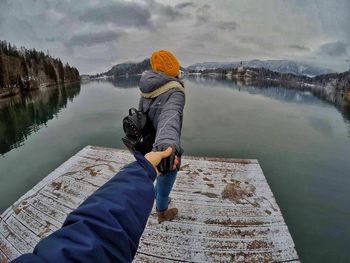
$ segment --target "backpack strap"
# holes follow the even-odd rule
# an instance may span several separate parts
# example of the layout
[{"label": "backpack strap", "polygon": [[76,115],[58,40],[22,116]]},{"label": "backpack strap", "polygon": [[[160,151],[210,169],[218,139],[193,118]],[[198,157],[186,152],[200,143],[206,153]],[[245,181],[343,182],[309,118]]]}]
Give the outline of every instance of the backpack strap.
[{"label": "backpack strap", "polygon": [[185,93],[185,89],[183,85],[177,81],[172,81],[168,82],[157,89],[151,92],[147,93],[141,93],[141,96],[145,98],[155,98],[171,89],[176,89],[184,93]]}]

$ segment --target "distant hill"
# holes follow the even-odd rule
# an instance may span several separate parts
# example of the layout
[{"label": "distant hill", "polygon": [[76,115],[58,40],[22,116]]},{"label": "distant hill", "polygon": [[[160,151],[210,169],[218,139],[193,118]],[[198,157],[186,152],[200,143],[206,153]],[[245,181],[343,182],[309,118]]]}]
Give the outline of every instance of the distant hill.
[{"label": "distant hill", "polygon": [[[91,76],[90,75],[91,78],[116,77],[124,77],[127,75],[141,75],[144,71],[149,70],[151,69],[150,60],[151,59],[144,59],[143,61],[139,62],[127,62],[118,64],[112,67],[111,69],[106,72]],[[185,68],[181,67],[179,68],[183,71],[185,71]]]},{"label": "distant hill", "polygon": [[197,63],[190,66],[186,68],[189,72],[198,72],[206,70],[225,69],[233,69],[241,66],[253,68],[264,68],[273,71],[281,73],[289,73],[297,75],[315,76],[325,74],[332,73],[332,71],[328,69],[319,68],[319,67],[312,66],[302,63],[286,60],[251,60],[249,61],[221,63],[219,62],[211,62]]},{"label": "distant hill", "polygon": [[40,51],[36,51],[35,49],[29,50],[23,47],[19,49],[16,47],[5,41],[0,41],[0,98],[16,94],[38,88],[52,85],[61,84],[79,81],[79,71],[75,68],[67,64],[63,65],[60,59],[49,56]]},{"label": "distant hill", "polygon": [[131,62],[118,64],[114,66],[108,71],[103,75],[118,77],[119,76],[124,76],[127,74],[131,75],[135,75],[142,74],[143,71],[152,69],[151,68],[150,61],[149,59],[144,59],[143,61],[139,62]]}]

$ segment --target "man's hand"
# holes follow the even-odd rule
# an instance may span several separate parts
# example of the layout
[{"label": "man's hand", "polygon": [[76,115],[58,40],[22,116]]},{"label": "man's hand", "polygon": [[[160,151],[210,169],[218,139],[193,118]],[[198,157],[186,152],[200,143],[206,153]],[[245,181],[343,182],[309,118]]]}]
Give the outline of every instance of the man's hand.
[{"label": "man's hand", "polygon": [[[172,153],[172,147],[168,147],[165,151],[151,152],[150,152],[145,155],[145,158],[151,163],[159,177],[160,173],[157,168],[157,166],[161,161],[164,157],[165,158],[169,157]],[[178,164],[178,160],[176,156],[175,158],[173,168],[176,169],[176,165]]]}]

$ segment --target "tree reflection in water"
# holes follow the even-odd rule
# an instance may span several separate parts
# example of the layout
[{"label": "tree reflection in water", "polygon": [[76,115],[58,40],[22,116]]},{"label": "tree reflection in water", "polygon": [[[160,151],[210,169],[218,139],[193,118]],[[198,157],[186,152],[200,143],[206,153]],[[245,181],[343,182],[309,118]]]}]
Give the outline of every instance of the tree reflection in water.
[{"label": "tree reflection in water", "polygon": [[23,144],[29,135],[36,132],[51,119],[59,113],[61,109],[66,107],[68,102],[73,100],[80,92],[80,83],[73,84],[52,88],[46,88],[43,90],[32,92],[23,96],[19,96],[3,99],[0,103],[0,154],[3,155],[13,149],[23,145]]}]

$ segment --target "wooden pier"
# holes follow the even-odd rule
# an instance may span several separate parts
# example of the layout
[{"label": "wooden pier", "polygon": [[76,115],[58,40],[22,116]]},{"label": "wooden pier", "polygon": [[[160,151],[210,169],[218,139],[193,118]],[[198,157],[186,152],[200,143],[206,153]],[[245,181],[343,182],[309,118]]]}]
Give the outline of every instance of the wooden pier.
[{"label": "wooden pier", "polygon": [[[172,201],[170,205],[179,209],[179,215],[174,221],[158,224],[154,209],[144,232],[134,262],[299,262],[295,246],[279,208],[269,187],[258,162],[254,160],[248,160],[196,157],[183,157],[182,167],[171,195]],[[24,253],[31,252],[39,240],[47,236],[61,226],[67,214],[84,201],[87,197],[108,180],[126,164],[134,160],[133,156],[124,150],[87,146],[46,177],[5,211],[0,217],[0,263],[7,262]]]}]

